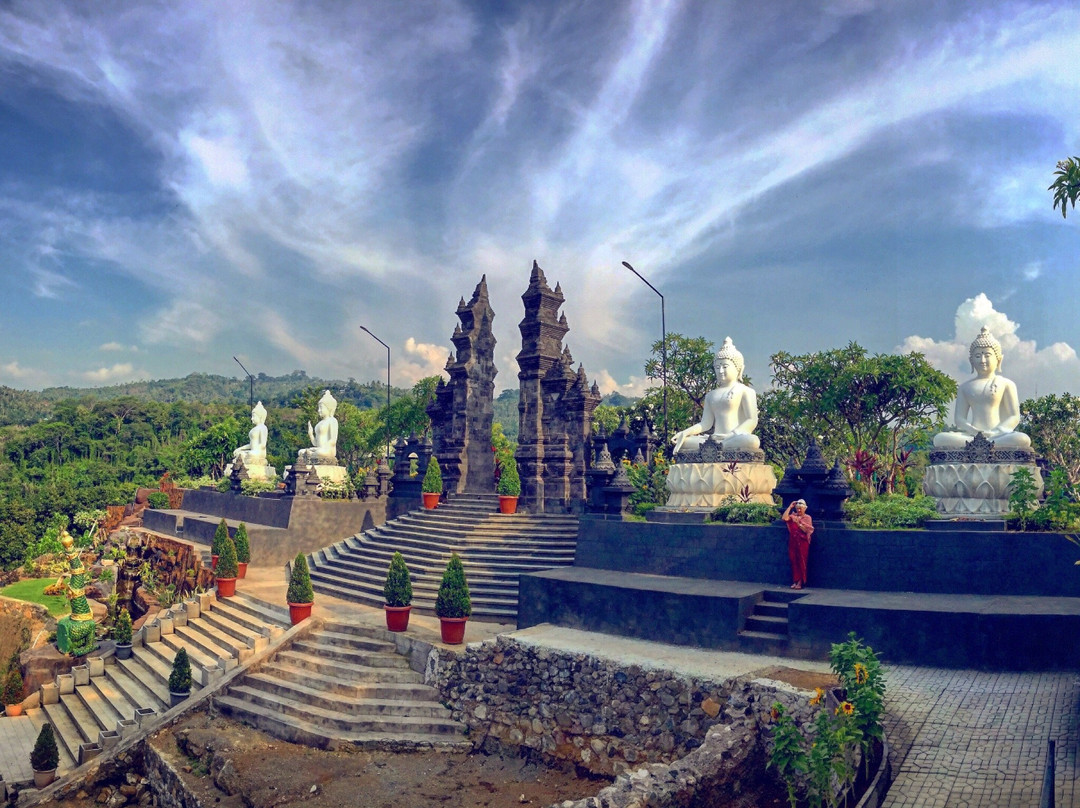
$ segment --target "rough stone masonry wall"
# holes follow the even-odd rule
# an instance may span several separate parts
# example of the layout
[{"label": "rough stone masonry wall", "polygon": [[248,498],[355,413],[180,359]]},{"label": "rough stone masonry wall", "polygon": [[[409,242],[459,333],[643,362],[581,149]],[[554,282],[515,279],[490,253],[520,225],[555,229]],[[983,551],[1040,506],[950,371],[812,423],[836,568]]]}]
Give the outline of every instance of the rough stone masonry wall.
[{"label": "rough stone masonry wall", "polygon": [[[428,671],[457,718],[468,724],[473,742],[532,749],[552,758],[566,760],[596,774],[619,775],[648,763],[669,764],[706,745],[693,767],[711,767],[716,776],[722,768],[727,779],[742,777],[736,770],[749,759],[755,760],[753,775],[758,776],[764,769],[764,744],[759,743],[760,729],[774,701],[782,701],[800,722],[812,717],[805,694],[775,682],[694,678],[596,656],[537,647],[502,635],[468,649],[464,655],[436,655]],[[730,762],[718,767],[714,763],[726,759]],[[649,776],[634,772],[638,781]]]}]

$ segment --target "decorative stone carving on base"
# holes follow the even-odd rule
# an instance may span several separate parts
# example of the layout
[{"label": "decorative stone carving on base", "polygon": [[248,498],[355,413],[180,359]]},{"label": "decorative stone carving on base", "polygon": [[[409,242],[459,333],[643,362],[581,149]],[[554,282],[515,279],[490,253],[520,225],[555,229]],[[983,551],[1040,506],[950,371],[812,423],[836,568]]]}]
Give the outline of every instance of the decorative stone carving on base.
[{"label": "decorative stone carving on base", "polygon": [[320,481],[334,483],[343,483],[348,477],[348,473],[346,467],[338,465],[315,464],[311,467],[319,477]]},{"label": "decorative stone carving on base", "polygon": [[1015,449],[999,450],[980,432],[963,449],[935,450],[930,453],[931,464],[927,467],[923,484],[924,492],[935,499],[938,512],[943,515],[974,518],[997,519],[1009,511],[1009,487],[1012,481],[1012,474],[1020,468],[1027,468],[1032,474],[1036,487],[1036,496],[1042,496],[1043,481],[1034,452]]},{"label": "decorative stone carving on base", "polygon": [[667,480],[670,496],[664,508],[699,508],[714,509],[730,498],[742,501],[745,487],[749,488],[749,502],[773,504],[772,492],[778,483],[772,466],[762,462],[737,462],[733,470],[732,461],[720,462],[681,462],[684,455],[680,454],[669,470]]}]

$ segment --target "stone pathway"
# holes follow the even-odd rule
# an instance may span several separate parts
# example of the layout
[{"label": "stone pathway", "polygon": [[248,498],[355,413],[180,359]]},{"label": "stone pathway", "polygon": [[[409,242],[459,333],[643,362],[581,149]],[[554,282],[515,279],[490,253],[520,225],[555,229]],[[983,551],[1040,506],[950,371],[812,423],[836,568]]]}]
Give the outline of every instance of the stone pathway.
[{"label": "stone pathway", "polygon": [[0,717],[0,775],[8,783],[25,782],[33,779],[33,773],[30,763],[30,752],[33,748],[42,722],[25,714],[16,718]]},{"label": "stone pathway", "polygon": [[1080,806],[1080,767],[1076,764],[1080,733],[1080,673],[1005,673],[898,666],[887,667],[887,735],[893,747],[894,779],[883,808],[1010,808],[1037,808],[1040,801],[1049,738],[1056,740],[1056,806]]}]

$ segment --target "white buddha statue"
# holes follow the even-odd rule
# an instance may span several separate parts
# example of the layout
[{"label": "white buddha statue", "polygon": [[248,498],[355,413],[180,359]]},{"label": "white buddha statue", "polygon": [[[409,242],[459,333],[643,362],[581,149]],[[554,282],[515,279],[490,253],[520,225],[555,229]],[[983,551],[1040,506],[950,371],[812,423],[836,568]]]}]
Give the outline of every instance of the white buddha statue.
[{"label": "white buddha statue", "polygon": [[741,382],[744,366],[743,356],[734,346],[730,337],[726,337],[714,360],[714,370],[718,384],[717,388],[708,393],[704,401],[701,421],[675,434],[671,439],[676,455],[685,447],[686,451],[696,451],[709,439],[708,432],[717,441],[722,442],[725,450],[757,450],[760,446],[760,440],[752,433],[758,423],[758,412],[755,391]]},{"label": "white buddha statue", "polygon": [[238,447],[233,453],[233,462],[240,458],[246,467],[261,467],[266,465],[267,461],[266,451],[268,436],[268,430],[265,424],[267,412],[260,400],[251,411],[251,419],[253,426],[249,433],[249,443]]},{"label": "white buddha statue", "polygon": [[338,403],[327,389],[318,403],[318,413],[321,419],[314,427],[308,421],[308,435],[313,446],[299,450],[298,461],[316,465],[322,464],[331,465],[336,465],[336,443],[338,435],[338,422],[334,415]]},{"label": "white buddha statue", "polygon": [[954,431],[938,433],[934,438],[934,447],[938,449],[962,449],[980,432],[999,449],[1030,449],[1031,443],[1029,436],[1016,430],[1021,418],[1018,396],[1015,383],[997,373],[1001,365],[1003,356],[1001,345],[985,326],[969,348],[969,357],[975,376],[959,386],[956,402]]}]

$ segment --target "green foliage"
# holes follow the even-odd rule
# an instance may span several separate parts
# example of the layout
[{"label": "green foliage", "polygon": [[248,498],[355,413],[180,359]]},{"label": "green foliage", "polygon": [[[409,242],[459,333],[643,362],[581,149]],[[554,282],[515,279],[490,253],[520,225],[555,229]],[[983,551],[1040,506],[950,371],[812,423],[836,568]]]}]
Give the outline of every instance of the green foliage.
[{"label": "green foliage", "polygon": [[270,480],[264,480],[246,479],[241,481],[241,494],[248,496],[254,496],[258,494],[276,491],[279,488],[277,482]]},{"label": "green foliage", "polygon": [[517,387],[502,390],[493,402],[493,425],[498,424],[502,433],[511,445],[516,445],[519,431],[519,412],[518,408],[520,397],[520,391]]},{"label": "green foliage", "polygon": [[881,664],[872,648],[865,645],[851,631],[846,642],[832,645],[829,656],[831,668],[838,677],[841,684],[845,689],[847,700],[856,708],[852,718],[863,748],[864,758],[868,760],[873,742],[884,738],[882,722],[886,685]]},{"label": "green foliage", "polygon": [[742,524],[765,525],[770,524],[780,517],[779,509],[774,505],[770,505],[765,503],[739,502],[730,497],[710,514],[710,521],[734,524]]},{"label": "green foliage", "polygon": [[497,489],[497,493],[502,496],[515,497],[520,496],[521,486],[516,460],[511,457],[502,467]]},{"label": "green foliage", "polygon": [[1080,157],[1075,156],[1058,162],[1057,169],[1054,173],[1055,179],[1048,189],[1054,191],[1053,206],[1055,210],[1060,206],[1063,218],[1067,218],[1067,205],[1071,203],[1074,209],[1080,192]]},{"label": "green foliage", "polygon": [[70,612],[70,607],[67,598],[62,595],[45,595],[43,590],[56,582],[56,578],[31,578],[21,580],[0,589],[0,596],[40,604],[46,607],[53,618],[58,617]]},{"label": "green foliage", "polygon": [[1066,393],[1060,396],[1050,395],[1024,401],[1021,405],[1022,421],[1019,428],[1031,437],[1033,449],[1054,467],[1063,469],[1071,487],[1080,487],[1080,397]]},{"label": "green foliage", "polygon": [[115,642],[121,644],[130,644],[132,641],[132,622],[130,614],[126,608],[122,608],[116,620],[116,622],[112,630],[112,636]]},{"label": "green foliage", "polygon": [[[667,333],[666,338],[669,431],[672,433],[700,420],[705,397],[716,385],[713,368],[714,346],[712,342],[702,337],[687,337],[678,333]],[[652,356],[646,361],[644,369],[648,379],[663,383],[663,358],[664,340],[657,340],[651,347]],[[657,420],[652,423],[659,425],[661,421]]]},{"label": "green foliage", "polygon": [[451,556],[442,578],[437,597],[435,612],[438,617],[457,618],[467,617],[471,615],[471,600],[463,566],[461,559],[455,551]]},{"label": "green foliage", "polygon": [[31,767],[34,771],[43,772],[53,771],[59,767],[59,751],[51,724],[46,722],[41,727],[30,756]]},{"label": "green foliage", "polygon": [[0,691],[0,702],[4,705],[9,705],[21,703],[23,699],[24,684],[18,664],[13,664],[9,668],[4,678],[2,691]]},{"label": "green foliage", "polygon": [[156,491],[148,494],[147,497],[147,503],[150,509],[169,509],[169,497],[168,493],[161,491]]},{"label": "green foliage", "polygon": [[319,488],[319,493],[322,499],[329,500],[347,500],[351,498],[355,492],[354,484],[350,478],[346,478],[340,482],[324,481]]},{"label": "green foliage", "polygon": [[298,553],[293,562],[287,593],[287,602],[295,604],[305,604],[314,602],[314,595],[307,560],[303,553]]},{"label": "green foliage", "polygon": [[592,414],[592,425],[595,432],[601,425],[606,434],[610,435],[618,426],[620,422],[622,414],[618,408],[607,404],[600,404],[594,410]]},{"label": "green foliage", "polygon": [[385,604],[392,607],[403,607],[411,604],[413,593],[411,581],[408,569],[404,559],[400,552],[395,552],[389,565],[386,581],[384,587]]},{"label": "green foliage", "polygon": [[250,563],[250,545],[246,525],[245,523],[241,522],[236,530],[234,538],[234,542],[236,553],[236,558],[238,563]]},{"label": "green foliage", "polygon": [[832,807],[838,805],[837,796],[833,786],[834,780],[843,785],[848,785],[853,782],[855,772],[852,764],[853,748],[861,741],[851,718],[839,708],[832,717],[825,709],[819,712],[815,721],[815,736],[808,755],[809,775],[808,802],[814,808],[826,805]]},{"label": "green foliage", "polygon": [[422,482],[422,489],[423,493],[442,493],[443,483],[440,466],[436,457],[432,456],[430,460]]},{"label": "green foliage", "polygon": [[798,800],[798,784],[800,776],[806,774],[809,769],[809,762],[804,746],[803,737],[790,715],[786,714],[782,704],[776,701],[771,708],[775,723],[773,734],[773,747],[766,767],[774,767],[786,786],[788,798],[791,808],[797,808]]},{"label": "green foliage", "polygon": [[[670,462],[661,455],[656,455],[652,468],[643,463],[634,464],[624,460],[628,478],[635,488],[629,499],[631,510],[636,514],[641,514],[666,503],[670,495],[667,485],[667,478]],[[652,504],[652,508],[646,507]]]},{"label": "green foliage", "polygon": [[1011,482],[1009,488],[1009,504],[1012,517],[1018,522],[1020,530],[1026,530],[1028,518],[1037,505],[1037,499],[1038,493],[1032,472],[1028,468],[1020,467],[1011,475]]},{"label": "green foliage", "polygon": [[181,648],[176,652],[168,682],[168,690],[173,693],[189,693],[192,687],[192,674],[189,656],[185,648]]},{"label": "green foliage", "polygon": [[868,529],[906,529],[922,527],[928,519],[935,518],[937,514],[935,501],[930,497],[919,495],[910,498],[902,494],[885,494],[870,500],[848,500],[843,506],[846,517],[853,527]]},{"label": "green foliage", "polygon": [[225,519],[222,518],[215,530],[211,548],[211,554],[221,557],[224,543],[229,537],[228,527]]},{"label": "green foliage", "polygon": [[222,579],[236,578],[238,573],[237,558],[237,551],[233,540],[226,535],[220,546],[220,551],[215,571],[216,578]]}]

